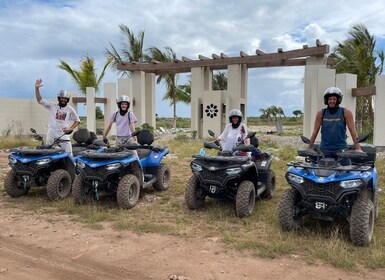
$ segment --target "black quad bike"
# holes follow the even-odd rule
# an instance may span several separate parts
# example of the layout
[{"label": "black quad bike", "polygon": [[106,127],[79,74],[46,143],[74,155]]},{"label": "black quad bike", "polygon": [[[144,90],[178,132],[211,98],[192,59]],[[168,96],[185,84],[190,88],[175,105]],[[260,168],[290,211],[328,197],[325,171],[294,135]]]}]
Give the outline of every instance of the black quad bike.
[{"label": "black quad bike", "polygon": [[[198,154],[193,155],[194,160],[190,164],[193,174],[186,185],[185,196],[185,201],[189,209],[194,210],[203,206],[206,197],[221,199],[230,199],[235,201],[236,216],[241,218],[251,215],[254,210],[256,198],[272,198],[275,188],[275,175],[274,171],[270,169],[273,157],[271,153],[263,153],[258,150],[258,140],[255,136],[255,132],[251,132],[246,136],[250,139],[251,145],[240,144],[231,151],[222,150],[217,141],[203,143],[206,149],[214,149],[218,150],[217,156]],[[233,155],[240,152],[247,154],[245,155]],[[209,134],[214,137],[214,133],[209,130]]]},{"label": "black quad bike", "polygon": [[[291,187],[284,192],[279,202],[278,211],[279,222],[282,229],[287,231],[299,229],[305,215],[309,215],[313,218],[323,220],[331,221],[338,217],[346,219],[349,223],[351,240],[357,245],[368,245],[372,239],[375,219],[378,215],[378,197],[377,174],[375,166],[376,150],[374,145],[366,144],[361,145],[363,152],[356,152],[351,145],[349,150],[338,153],[338,159],[324,157],[317,144],[310,149],[297,151],[300,156],[305,157],[305,161],[294,161],[287,163],[289,167],[285,176],[287,181]],[[341,161],[350,158],[351,164],[347,165],[341,165]],[[360,142],[366,141],[367,135],[356,139]],[[301,136],[302,140],[306,143],[310,142],[308,138]]]}]

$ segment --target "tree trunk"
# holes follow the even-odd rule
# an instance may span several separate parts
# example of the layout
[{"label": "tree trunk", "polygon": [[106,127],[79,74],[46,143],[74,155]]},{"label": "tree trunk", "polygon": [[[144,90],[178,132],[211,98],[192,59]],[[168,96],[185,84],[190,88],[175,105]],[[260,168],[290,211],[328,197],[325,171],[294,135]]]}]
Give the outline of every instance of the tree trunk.
[{"label": "tree trunk", "polygon": [[176,108],[176,89],[174,85],[173,90],[173,116],[174,120],[173,123],[173,127],[176,133],[176,123],[177,119]]}]

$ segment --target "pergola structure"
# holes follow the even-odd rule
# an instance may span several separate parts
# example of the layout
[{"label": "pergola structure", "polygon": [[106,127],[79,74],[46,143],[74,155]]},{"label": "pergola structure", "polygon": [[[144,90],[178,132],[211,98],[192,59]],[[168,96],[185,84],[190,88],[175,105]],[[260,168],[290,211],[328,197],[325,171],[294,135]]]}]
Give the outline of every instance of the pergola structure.
[{"label": "pergola structure", "polygon": [[[240,109],[245,116],[247,112],[247,92],[248,68],[295,66],[302,66],[311,65],[310,68],[314,68],[314,65],[320,68],[325,68],[332,63],[332,59],[325,57],[329,50],[329,45],[322,45],[318,39],[315,47],[310,47],[305,45],[300,49],[285,51],[280,47],[275,53],[266,53],[260,50],[256,50],[255,54],[251,55],[241,51],[239,55],[235,57],[229,56],[223,53],[219,54],[212,54],[211,58],[201,55],[195,60],[185,57],[168,62],[153,61],[144,63],[134,62],[124,62],[118,65],[119,70],[132,72],[132,83],[140,86],[138,91],[138,87],[133,87],[132,95],[135,100],[140,99],[139,103],[142,107],[137,109],[138,112],[149,111],[154,112],[155,104],[151,104],[151,101],[155,102],[154,93],[151,91],[154,87],[146,88],[145,81],[151,79],[155,80],[155,75],[171,73],[186,73],[191,72],[191,129],[197,131],[198,137],[200,138],[208,136],[207,132],[208,128],[219,134],[222,131],[227,121],[226,117],[229,111],[234,108]],[[228,70],[228,88],[224,91],[212,91],[212,70]],[[151,118],[146,118],[141,121],[155,125]]]},{"label": "pergola structure", "polygon": [[[284,51],[280,48],[274,53],[265,53],[260,50],[256,50],[255,55],[249,55],[241,50],[239,57],[230,57],[223,53],[219,55],[213,53],[211,58],[201,55],[198,56],[199,60],[193,60],[183,56],[182,59],[175,59],[171,62],[161,62],[153,60],[149,63],[128,62],[124,62],[117,66],[119,70],[128,71],[142,71],[146,73],[153,73],[157,75],[171,73],[182,73],[191,72],[191,68],[202,67],[208,67],[212,70],[222,70],[227,69],[229,65],[244,65],[248,68],[273,67],[286,66],[305,66],[307,57],[324,57],[325,54],[329,53],[329,45],[322,45],[318,39],[315,47],[308,47],[308,45],[303,45],[302,49]],[[332,59],[328,57],[326,64],[332,64]]]}]

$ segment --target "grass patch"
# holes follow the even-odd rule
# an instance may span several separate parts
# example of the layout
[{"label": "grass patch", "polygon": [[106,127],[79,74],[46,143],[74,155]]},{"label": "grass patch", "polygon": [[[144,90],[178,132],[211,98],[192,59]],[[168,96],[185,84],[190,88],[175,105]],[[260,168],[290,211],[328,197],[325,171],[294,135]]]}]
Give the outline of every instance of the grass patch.
[{"label": "grass patch", "polygon": [[[240,250],[246,250],[259,257],[270,258],[276,258],[294,255],[305,262],[311,264],[322,262],[340,268],[354,270],[364,267],[372,269],[385,268],[385,237],[382,233],[385,229],[385,213],[380,211],[379,217],[376,222],[373,242],[367,247],[356,247],[350,241],[348,223],[343,221],[329,222],[305,219],[304,227],[295,232],[282,232],[279,227],[277,215],[277,206],[282,193],[288,186],[284,177],[287,167],[286,163],[296,157],[296,149],[290,146],[281,147],[273,142],[261,142],[262,150],[273,149],[277,159],[273,163],[272,169],[276,172],[276,191],[274,197],[270,200],[257,200],[255,211],[249,218],[241,219],[235,217],[234,203],[227,201],[220,201],[212,199],[207,199],[203,208],[196,211],[189,211],[184,204],[184,194],[186,183],[191,175],[190,164],[192,154],[197,153],[202,146],[202,141],[183,138],[155,140],[156,144],[169,146],[170,152],[165,161],[170,167],[172,175],[170,189],[164,192],[157,192],[152,189],[147,189],[142,192],[137,206],[129,210],[120,210],[114,197],[104,197],[98,202],[91,205],[75,205],[71,197],[63,201],[57,202],[48,201],[44,189],[38,190],[32,189],[27,196],[15,199],[5,196],[1,198],[7,207],[18,207],[28,212],[41,213],[56,213],[69,214],[73,220],[94,229],[100,229],[108,225],[117,230],[129,230],[139,234],[146,233],[156,233],[187,238],[209,238],[223,243],[229,248]],[[385,181],[385,160],[377,160],[378,183]],[[381,193],[379,198],[380,206],[385,204],[385,199]]]}]

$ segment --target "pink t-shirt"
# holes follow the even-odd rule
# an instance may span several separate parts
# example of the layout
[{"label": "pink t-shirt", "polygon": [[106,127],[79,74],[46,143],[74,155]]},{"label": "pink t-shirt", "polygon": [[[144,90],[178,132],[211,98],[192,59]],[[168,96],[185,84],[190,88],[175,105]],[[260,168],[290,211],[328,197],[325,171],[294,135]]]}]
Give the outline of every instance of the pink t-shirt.
[{"label": "pink t-shirt", "polygon": [[115,112],[110,115],[109,120],[116,123],[116,129],[118,138],[119,137],[126,137],[131,135],[132,133],[130,124],[138,122],[137,121],[137,119],[134,113],[130,111],[123,116],[121,116],[119,112]]}]

